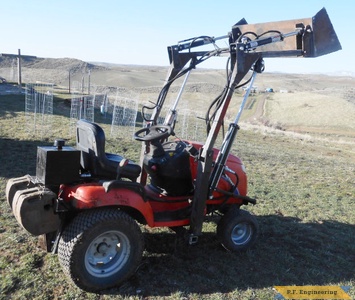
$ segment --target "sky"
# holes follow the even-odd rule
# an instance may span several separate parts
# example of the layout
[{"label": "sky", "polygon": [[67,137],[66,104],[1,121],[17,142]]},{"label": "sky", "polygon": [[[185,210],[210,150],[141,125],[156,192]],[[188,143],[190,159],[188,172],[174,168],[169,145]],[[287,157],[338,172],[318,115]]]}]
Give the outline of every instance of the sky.
[{"label": "sky", "polygon": [[[265,58],[266,71],[273,72],[304,73],[322,73],[351,72],[355,75],[355,65],[352,55],[355,48],[354,36],[355,18],[355,0],[306,0],[290,1],[256,0],[252,1],[226,0],[211,1],[207,0],[102,0],[98,1],[84,0],[0,0],[0,53],[16,54],[19,48],[23,55],[32,55],[40,57],[57,58],[69,57],[91,62],[105,62],[123,64],[169,66],[167,46],[175,45],[178,41],[203,35],[217,37],[227,35],[234,24],[244,17],[249,24],[313,17],[321,8],[325,7],[342,46],[342,50],[322,57],[314,58]],[[225,60],[215,58],[199,66],[207,68],[225,68]]]}]

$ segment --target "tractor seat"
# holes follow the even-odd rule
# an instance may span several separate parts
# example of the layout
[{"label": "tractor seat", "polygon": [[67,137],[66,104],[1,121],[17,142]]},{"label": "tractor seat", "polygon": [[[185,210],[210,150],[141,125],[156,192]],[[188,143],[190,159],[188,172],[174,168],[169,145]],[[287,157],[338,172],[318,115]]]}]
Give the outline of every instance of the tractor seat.
[{"label": "tractor seat", "polygon": [[[76,137],[77,149],[81,151],[81,156],[80,160],[81,166],[84,170],[89,172],[93,177],[97,177],[101,179],[116,179],[117,175],[117,171],[119,164],[123,158],[122,156],[105,152],[105,135],[103,129],[98,125],[83,119],[82,119],[77,122],[76,131]],[[136,181],[141,171],[141,167],[129,160],[129,163],[121,170],[120,177],[127,178],[133,181]]]}]

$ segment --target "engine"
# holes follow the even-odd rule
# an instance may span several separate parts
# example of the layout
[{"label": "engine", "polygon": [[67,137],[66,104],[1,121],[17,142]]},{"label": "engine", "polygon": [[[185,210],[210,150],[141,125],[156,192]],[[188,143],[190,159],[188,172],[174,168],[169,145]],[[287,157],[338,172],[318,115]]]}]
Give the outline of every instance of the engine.
[{"label": "engine", "polygon": [[181,141],[173,141],[155,145],[155,149],[145,156],[144,161],[144,167],[151,180],[151,185],[161,190],[162,193],[165,193],[170,196],[184,196],[193,194],[194,187],[191,174],[190,161],[190,153],[191,145]]}]

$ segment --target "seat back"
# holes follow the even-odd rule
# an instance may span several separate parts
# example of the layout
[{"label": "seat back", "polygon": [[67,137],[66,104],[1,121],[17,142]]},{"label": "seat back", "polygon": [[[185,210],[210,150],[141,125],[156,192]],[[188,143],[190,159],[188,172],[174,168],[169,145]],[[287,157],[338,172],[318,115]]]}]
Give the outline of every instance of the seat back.
[{"label": "seat back", "polygon": [[[81,153],[80,163],[83,170],[88,171],[93,176],[102,179],[117,179],[117,171],[120,163],[123,158],[122,156],[105,152],[105,135],[103,129],[97,124],[82,119],[77,122],[76,133],[76,138],[77,148]],[[133,162],[129,161],[128,165],[124,166],[120,173],[121,177],[136,181],[141,171],[141,167]]]},{"label": "seat back", "polygon": [[[77,122],[76,133],[76,137],[77,149],[81,151],[81,158],[80,160],[81,166],[84,170],[88,171],[93,175],[97,176],[104,175],[108,172],[104,166],[109,165],[105,152],[105,135],[103,130],[100,126],[96,124],[82,119]],[[115,167],[114,165],[111,171],[115,173]]]}]

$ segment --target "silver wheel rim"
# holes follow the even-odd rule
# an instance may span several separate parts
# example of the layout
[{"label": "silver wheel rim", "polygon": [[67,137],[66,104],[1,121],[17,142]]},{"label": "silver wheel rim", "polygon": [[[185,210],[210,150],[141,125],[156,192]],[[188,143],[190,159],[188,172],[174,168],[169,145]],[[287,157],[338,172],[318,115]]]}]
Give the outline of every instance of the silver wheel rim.
[{"label": "silver wheel rim", "polygon": [[240,223],[234,226],[234,227],[231,234],[231,238],[234,244],[237,245],[243,245],[250,241],[252,237],[253,231],[253,229],[251,225],[247,223],[243,222],[245,223]]},{"label": "silver wheel rim", "polygon": [[130,243],[126,235],[119,231],[107,231],[94,239],[89,246],[85,254],[85,266],[87,271],[92,275],[96,277],[107,277],[112,275],[117,272],[125,265],[129,258],[131,248]]}]

